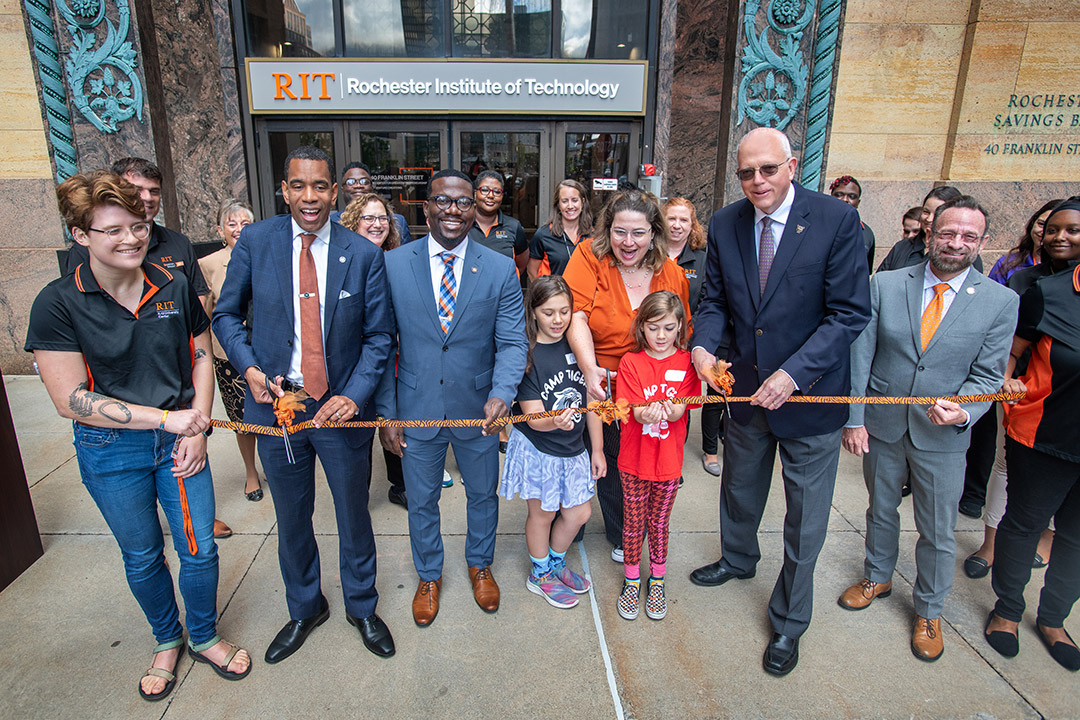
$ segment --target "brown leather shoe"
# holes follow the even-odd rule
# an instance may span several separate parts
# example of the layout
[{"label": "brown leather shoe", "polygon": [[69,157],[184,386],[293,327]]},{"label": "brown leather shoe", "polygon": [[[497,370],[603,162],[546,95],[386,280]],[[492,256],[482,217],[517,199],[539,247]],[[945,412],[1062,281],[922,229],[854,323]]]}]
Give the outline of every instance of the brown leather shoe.
[{"label": "brown leather shoe", "polygon": [[498,610],[500,598],[500,592],[497,584],[493,577],[490,566],[482,568],[468,567],[469,576],[473,587],[474,597],[480,608],[487,612],[492,613]]},{"label": "brown leather shoe", "polygon": [[916,616],[912,634],[911,647],[913,653],[918,659],[930,662],[937,660],[943,653],[944,648],[940,625],[940,618],[928,619],[920,616]]},{"label": "brown leather shoe", "polygon": [[891,593],[892,582],[876,583],[865,578],[859,582],[846,589],[838,599],[838,604],[842,607],[849,610],[862,610],[869,606],[874,599],[888,597]]},{"label": "brown leather shoe", "polygon": [[439,595],[441,587],[441,578],[434,581],[420,581],[412,603],[412,611],[415,623],[421,627],[429,625],[433,622],[439,611]]},{"label": "brown leather shoe", "polygon": [[222,539],[230,537],[233,535],[232,529],[222,521],[215,518],[213,529],[214,537],[217,539]]}]

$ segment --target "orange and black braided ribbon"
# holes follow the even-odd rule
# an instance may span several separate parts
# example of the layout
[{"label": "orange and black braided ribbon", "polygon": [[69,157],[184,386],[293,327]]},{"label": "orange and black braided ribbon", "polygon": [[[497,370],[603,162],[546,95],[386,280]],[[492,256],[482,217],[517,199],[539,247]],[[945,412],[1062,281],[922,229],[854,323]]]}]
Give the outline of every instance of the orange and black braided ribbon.
[{"label": "orange and black braided ribbon", "polygon": [[[933,405],[938,399],[961,403],[1015,401],[1023,398],[1026,393],[1000,393],[958,396],[874,397],[819,396],[792,395],[786,402],[792,403],[825,404],[928,405]],[[370,421],[356,421],[324,422],[321,427],[326,429],[391,427],[408,428],[449,427],[481,427],[484,423],[483,419],[412,420],[380,419]],[[609,424],[615,419],[625,419],[630,408],[646,406],[650,403],[629,403],[622,401],[594,401],[584,408],[570,408],[577,413],[596,412],[604,422]],[[210,423],[215,427],[233,430],[240,433],[267,435],[282,437],[286,432],[282,428],[219,420],[214,419]],[[693,397],[679,397],[670,399],[671,403],[699,405],[713,403],[749,402],[751,398],[747,396],[708,395]],[[554,416],[565,410],[552,410],[543,412],[503,417],[493,421],[492,426],[498,426]],[[313,423],[309,420],[288,426],[288,433],[314,428]]]}]

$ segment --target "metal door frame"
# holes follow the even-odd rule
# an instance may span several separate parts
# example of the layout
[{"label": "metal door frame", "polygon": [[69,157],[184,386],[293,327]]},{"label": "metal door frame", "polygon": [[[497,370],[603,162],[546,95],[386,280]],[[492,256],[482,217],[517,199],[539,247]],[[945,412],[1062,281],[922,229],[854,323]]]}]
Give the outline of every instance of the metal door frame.
[{"label": "metal door frame", "polygon": [[565,138],[567,133],[624,133],[629,135],[629,151],[627,181],[637,184],[642,155],[641,139],[642,121],[625,121],[596,119],[598,120],[555,122],[554,141],[555,147],[554,158],[555,162],[554,169],[561,179],[566,167],[566,149]]},{"label": "metal door frame", "polygon": [[[341,121],[329,120],[279,120],[258,118],[255,123],[257,159],[257,181],[254,190],[254,206],[257,214],[261,213],[261,218],[268,218],[276,215],[274,171],[271,161],[268,134],[272,132],[330,132],[333,136],[335,169],[340,172],[345,154],[345,146]],[[336,183],[339,178],[332,178]]]}]

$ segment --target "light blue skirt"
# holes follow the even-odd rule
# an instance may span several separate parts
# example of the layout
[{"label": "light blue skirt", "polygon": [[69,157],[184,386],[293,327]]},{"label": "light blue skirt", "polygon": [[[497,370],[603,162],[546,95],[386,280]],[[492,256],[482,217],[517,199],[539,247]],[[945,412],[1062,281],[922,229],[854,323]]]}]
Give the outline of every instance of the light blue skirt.
[{"label": "light blue skirt", "polygon": [[596,486],[592,478],[590,457],[586,450],[574,457],[559,457],[545,454],[538,450],[521,431],[511,433],[508,445],[498,494],[511,501],[517,494],[524,499],[540,499],[543,511],[553,512],[563,508],[574,507],[590,501],[595,494]]}]

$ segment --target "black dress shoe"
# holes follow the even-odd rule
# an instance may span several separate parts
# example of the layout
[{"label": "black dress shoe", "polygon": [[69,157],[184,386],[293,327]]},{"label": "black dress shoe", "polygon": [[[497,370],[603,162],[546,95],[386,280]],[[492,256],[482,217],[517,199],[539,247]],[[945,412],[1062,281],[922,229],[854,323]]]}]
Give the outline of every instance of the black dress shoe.
[{"label": "black dress shoe", "polygon": [[365,647],[374,654],[381,657],[389,657],[395,655],[395,645],[388,627],[376,614],[363,618],[356,618],[347,614],[346,616],[349,623],[358,629]]},{"label": "black dress shoe", "polygon": [[722,559],[711,564],[701,567],[693,571],[690,576],[691,582],[697,585],[709,587],[721,585],[732,579],[749,579],[755,576],[757,570],[752,570],[748,573],[740,574],[733,573],[726,569],[722,564]]},{"label": "black dress shoe", "polygon": [[401,506],[407,510],[408,507],[406,491],[404,486],[391,486],[388,492],[388,500],[393,504]]},{"label": "black dress shoe", "polygon": [[962,499],[958,502],[958,512],[970,518],[978,519],[982,516],[983,506],[975,501]]},{"label": "black dress shoe", "polygon": [[765,671],[776,676],[784,676],[796,667],[798,660],[798,653],[799,639],[783,635],[775,632],[763,656],[763,667]]},{"label": "black dress shoe", "polygon": [[325,622],[329,616],[329,609],[327,601],[323,597],[321,611],[312,617],[300,620],[290,620],[277,634],[267,650],[264,658],[266,663],[273,664],[284,660],[300,649],[304,642],[314,629]]}]

